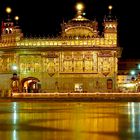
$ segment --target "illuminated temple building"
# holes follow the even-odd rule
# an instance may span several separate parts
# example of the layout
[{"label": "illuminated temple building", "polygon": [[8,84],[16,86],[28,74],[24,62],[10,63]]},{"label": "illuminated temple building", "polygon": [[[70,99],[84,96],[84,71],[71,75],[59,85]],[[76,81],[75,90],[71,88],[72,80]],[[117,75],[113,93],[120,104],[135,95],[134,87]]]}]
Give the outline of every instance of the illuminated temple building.
[{"label": "illuminated temple building", "polygon": [[[62,30],[61,35],[54,38],[25,38],[20,28],[16,22],[8,18],[2,21],[1,27],[0,50],[0,89],[6,90],[6,91],[10,89],[14,92],[111,92],[117,90],[117,85],[118,59],[121,54],[121,50],[117,43],[117,20],[111,15],[111,11],[112,7],[109,5],[109,14],[106,15],[103,21],[104,30],[102,35],[99,34],[98,26],[98,22],[96,20],[94,21],[88,19],[83,16],[83,6],[79,4],[77,7],[77,13],[75,17],[67,22],[62,24]],[[11,10],[7,9],[8,14],[10,14]],[[14,19],[18,20],[18,16]]]}]

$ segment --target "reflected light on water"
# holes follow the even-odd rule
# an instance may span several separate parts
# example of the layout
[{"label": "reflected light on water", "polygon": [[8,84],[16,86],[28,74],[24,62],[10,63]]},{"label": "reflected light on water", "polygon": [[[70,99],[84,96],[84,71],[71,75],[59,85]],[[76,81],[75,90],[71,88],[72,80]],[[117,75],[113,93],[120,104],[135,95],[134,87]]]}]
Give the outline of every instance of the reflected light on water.
[{"label": "reflected light on water", "polygon": [[15,101],[13,104],[13,124],[16,124],[17,118],[17,103]]},{"label": "reflected light on water", "polygon": [[11,140],[17,140],[17,133],[15,129],[14,129],[12,133],[13,135],[13,139]]},{"label": "reflected light on water", "polygon": [[134,133],[132,134],[139,132],[140,130],[140,103],[129,102],[128,105],[128,111],[130,124],[130,128],[131,130],[130,131]]},{"label": "reflected light on water", "polygon": [[81,103],[77,102],[60,102],[62,103],[56,102],[37,102],[31,101],[33,102],[18,102],[0,103],[0,138],[3,138],[3,140],[28,140],[32,139],[37,140],[124,140],[124,138],[128,140],[133,140],[140,139],[140,103],[130,102],[115,103],[111,102],[112,103],[106,102],[92,102],[88,103],[82,102]]},{"label": "reflected light on water", "polygon": [[131,124],[132,128],[132,132],[135,132],[135,112],[136,114],[134,107],[134,103],[132,101],[131,106],[131,119],[132,117],[131,121],[132,120]]},{"label": "reflected light on water", "polygon": [[[12,121],[13,119],[13,124],[16,125],[17,123],[17,113],[18,115],[17,110],[17,103],[15,102],[13,102],[13,116]],[[17,133],[15,127],[14,130],[12,132],[12,137],[13,139],[11,140],[17,140]]]},{"label": "reflected light on water", "polygon": [[132,132],[135,132],[135,112],[136,114],[134,107],[135,109],[134,105],[134,102],[128,102],[128,113],[129,115],[131,128],[130,128]]}]

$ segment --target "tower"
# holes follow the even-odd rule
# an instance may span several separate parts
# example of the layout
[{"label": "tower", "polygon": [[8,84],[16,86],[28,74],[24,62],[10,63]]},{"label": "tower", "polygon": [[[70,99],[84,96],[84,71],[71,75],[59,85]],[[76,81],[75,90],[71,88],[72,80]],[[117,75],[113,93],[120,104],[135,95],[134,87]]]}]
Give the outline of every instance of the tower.
[{"label": "tower", "polygon": [[10,43],[18,41],[22,38],[23,35],[19,26],[18,27],[18,23],[19,17],[17,16],[15,16],[15,24],[14,22],[11,18],[10,15],[12,11],[12,10],[9,6],[8,8],[7,6],[6,11],[8,15],[7,19],[6,19],[2,21],[1,32],[1,41],[6,43]]},{"label": "tower", "polygon": [[112,14],[112,6],[110,6],[112,5],[108,6],[109,11],[108,15],[105,16],[103,26],[104,24],[104,37],[106,40],[110,40],[114,43],[112,44],[117,44],[117,20]]}]

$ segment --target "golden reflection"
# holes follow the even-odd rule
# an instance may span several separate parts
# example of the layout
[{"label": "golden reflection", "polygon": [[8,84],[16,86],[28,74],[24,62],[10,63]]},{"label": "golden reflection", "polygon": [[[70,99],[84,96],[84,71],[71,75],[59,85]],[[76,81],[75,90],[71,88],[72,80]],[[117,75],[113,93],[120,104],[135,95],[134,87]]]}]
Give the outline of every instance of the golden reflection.
[{"label": "golden reflection", "polygon": [[[24,106],[23,109],[28,111],[27,112],[29,113],[21,113],[19,117],[22,121],[22,122],[26,122],[28,121],[27,127],[30,127],[31,129],[36,128],[38,128],[42,130],[42,139],[44,140],[49,137],[53,139],[54,140],[67,138],[67,134],[69,136],[69,140],[89,140],[92,136],[92,139],[96,140],[100,139],[109,140],[107,139],[116,140],[120,140],[115,136],[112,134],[117,134],[119,126],[118,116],[116,116],[116,110],[110,110],[110,108],[100,108],[100,106],[95,106],[97,107],[93,109],[91,106],[87,107],[86,104],[72,104],[74,105],[69,104],[61,103],[63,104],[58,104],[55,106],[52,104],[48,104],[47,107],[43,107],[43,111],[41,107],[34,106],[33,104],[28,104],[28,106]],[[47,109],[51,108],[48,106],[51,106],[52,111]],[[32,113],[33,109],[37,113]]]},{"label": "golden reflection", "polygon": [[133,139],[133,136],[137,136],[140,131],[140,127],[138,126],[139,122],[140,114],[140,103],[113,103],[105,102],[107,103],[102,102],[94,103],[73,103],[64,102],[59,103],[55,102],[51,103],[47,102],[22,102],[18,103],[14,102],[15,103],[6,103],[0,106],[1,113],[0,114],[0,138],[7,140],[11,139],[12,140],[28,140],[32,139],[37,140],[39,139],[44,140],[48,139],[57,140],[61,139],[62,140],[90,140],[91,138],[95,140],[119,140],[124,138],[129,139],[127,138]]}]

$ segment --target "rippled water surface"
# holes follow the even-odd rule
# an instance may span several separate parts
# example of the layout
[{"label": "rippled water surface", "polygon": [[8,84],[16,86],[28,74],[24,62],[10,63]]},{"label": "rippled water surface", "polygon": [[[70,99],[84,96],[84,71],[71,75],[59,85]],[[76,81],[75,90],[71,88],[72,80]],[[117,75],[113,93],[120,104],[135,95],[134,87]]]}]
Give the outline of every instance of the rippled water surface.
[{"label": "rippled water surface", "polygon": [[7,100],[0,102],[0,140],[60,140],[140,140],[140,103],[136,102],[76,102],[58,102],[36,101],[29,101],[11,102]]}]

